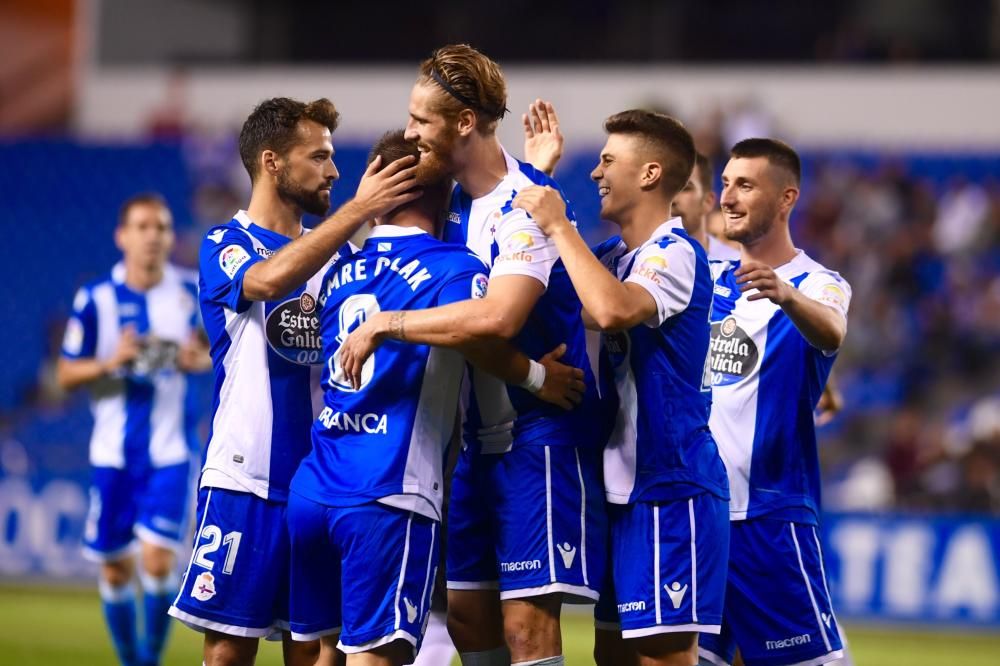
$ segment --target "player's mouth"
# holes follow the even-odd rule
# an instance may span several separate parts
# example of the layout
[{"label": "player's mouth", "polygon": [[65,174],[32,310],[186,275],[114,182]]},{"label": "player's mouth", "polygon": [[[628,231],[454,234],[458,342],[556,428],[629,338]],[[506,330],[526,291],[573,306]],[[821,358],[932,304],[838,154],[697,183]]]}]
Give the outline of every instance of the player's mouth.
[{"label": "player's mouth", "polygon": [[727,220],[736,221],[741,219],[746,216],[746,211],[736,211],[729,209],[725,209],[723,212],[725,217]]},{"label": "player's mouth", "polygon": [[602,198],[608,195],[610,191],[610,188],[606,186],[599,186],[598,189],[598,193],[601,198]]}]

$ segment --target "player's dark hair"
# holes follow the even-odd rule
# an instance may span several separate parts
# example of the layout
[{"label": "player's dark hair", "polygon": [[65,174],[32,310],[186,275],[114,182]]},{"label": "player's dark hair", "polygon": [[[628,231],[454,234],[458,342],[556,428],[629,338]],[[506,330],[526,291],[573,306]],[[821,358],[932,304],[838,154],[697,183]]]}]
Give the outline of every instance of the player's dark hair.
[{"label": "player's dark hair", "polygon": [[436,110],[447,118],[455,118],[463,109],[471,109],[477,116],[476,128],[482,134],[492,133],[506,113],[507,92],[503,74],[498,64],[468,44],[457,44],[443,47],[435,51],[419,65],[418,83],[433,83],[442,90]]},{"label": "player's dark hair", "polygon": [[713,165],[709,157],[697,151],[695,157],[695,166],[697,167],[700,184],[704,193],[713,192],[712,186],[713,172]]},{"label": "player's dark hair", "polygon": [[417,147],[417,142],[405,139],[403,130],[392,130],[384,134],[373,146],[368,156],[367,164],[371,164],[375,158],[381,156],[380,170],[396,160],[409,156],[413,156],[419,159],[419,151]]},{"label": "player's dark hair", "polygon": [[789,145],[779,140],[770,138],[749,138],[739,142],[732,147],[729,155],[733,158],[754,158],[763,157],[767,159],[770,165],[781,168],[794,178],[795,185],[799,185],[801,178],[801,161],[795,150]]},{"label": "player's dark hair", "polygon": [[269,99],[260,103],[247,118],[242,127],[239,138],[240,157],[252,181],[256,181],[260,154],[265,150],[272,150],[280,155],[284,155],[299,141],[298,124],[304,120],[311,120],[329,129],[331,133],[336,130],[339,123],[339,113],[332,102],[324,97],[307,103],[283,97]]},{"label": "player's dark hair", "polygon": [[647,149],[655,161],[659,163],[662,169],[663,188],[672,196],[681,190],[690,178],[695,162],[696,152],[692,136],[680,122],[670,116],[645,110],[633,109],[612,115],[604,122],[604,129],[609,134],[624,134],[638,136],[645,140]]},{"label": "player's dark hair", "polygon": [[121,227],[127,222],[129,214],[132,208],[138,205],[154,205],[162,208],[170,212],[169,206],[163,196],[155,192],[142,192],[134,195],[125,200],[119,208],[118,217],[118,226]]}]

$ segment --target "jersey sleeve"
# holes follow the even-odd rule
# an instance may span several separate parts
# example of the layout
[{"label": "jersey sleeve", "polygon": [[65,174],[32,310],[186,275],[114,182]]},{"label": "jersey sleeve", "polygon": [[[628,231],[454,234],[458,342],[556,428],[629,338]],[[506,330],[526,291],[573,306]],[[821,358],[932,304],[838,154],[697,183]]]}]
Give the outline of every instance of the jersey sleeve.
[{"label": "jersey sleeve", "polygon": [[485,297],[489,280],[487,267],[476,257],[470,254],[463,254],[456,260],[454,269],[450,273],[446,281],[442,286],[437,299],[437,305],[444,305],[455,302],[471,299],[480,299]]},{"label": "jersey sleeve", "polygon": [[63,357],[71,359],[90,358],[94,357],[96,353],[98,328],[96,306],[88,289],[82,287],[74,297],[72,312],[67,323],[63,339],[61,352]]},{"label": "jersey sleeve", "polygon": [[693,293],[696,268],[696,257],[692,248],[686,243],[670,241],[653,244],[640,250],[636,256],[631,271],[624,281],[636,284],[643,288],[651,295],[657,306],[657,313],[645,322],[647,326],[655,328],[663,324],[666,320],[687,308]]},{"label": "jersey sleeve", "polygon": [[203,296],[206,300],[220,304],[236,312],[243,312],[249,305],[249,301],[242,298],[242,283],[246,272],[253,264],[263,260],[254,249],[252,241],[246,234],[234,229],[224,229],[210,232],[203,241],[200,250],[199,264],[204,292]]},{"label": "jersey sleeve", "polygon": [[832,308],[841,314],[846,320],[848,313],[852,292],[849,284],[837,272],[826,270],[811,272],[799,285],[799,290],[806,296]]},{"label": "jersey sleeve", "polygon": [[505,275],[522,275],[533,277],[547,287],[552,268],[558,258],[558,253],[554,242],[547,237],[523,209],[514,208],[506,210],[498,224],[495,237],[496,253],[490,275],[491,279]]}]

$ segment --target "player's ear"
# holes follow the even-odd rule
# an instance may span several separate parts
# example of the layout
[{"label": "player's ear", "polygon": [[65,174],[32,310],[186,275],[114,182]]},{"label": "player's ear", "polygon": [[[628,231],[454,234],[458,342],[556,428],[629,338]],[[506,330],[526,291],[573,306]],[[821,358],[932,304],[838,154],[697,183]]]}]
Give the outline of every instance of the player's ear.
[{"label": "player's ear", "polygon": [[114,233],[114,241],[116,246],[120,251],[124,252],[123,241],[122,237],[124,230],[124,225],[120,223],[116,227]]},{"label": "player's ear", "polygon": [[714,191],[710,190],[704,193],[702,202],[703,212],[706,215],[710,213],[715,207],[717,202],[717,197]]},{"label": "player's ear", "polygon": [[780,201],[781,209],[789,213],[796,203],[799,197],[799,189],[794,186],[786,186],[781,194]]},{"label": "player's ear", "polygon": [[262,174],[267,174],[275,177],[280,171],[280,158],[276,152],[267,148],[260,154],[260,170]]},{"label": "player's ear", "polygon": [[640,172],[640,186],[644,189],[651,189],[659,185],[662,181],[662,166],[656,162],[649,162],[642,165]]},{"label": "player's ear", "polygon": [[475,130],[476,124],[476,113],[470,109],[464,109],[459,112],[457,120],[457,130],[459,135],[464,137],[469,135]]}]

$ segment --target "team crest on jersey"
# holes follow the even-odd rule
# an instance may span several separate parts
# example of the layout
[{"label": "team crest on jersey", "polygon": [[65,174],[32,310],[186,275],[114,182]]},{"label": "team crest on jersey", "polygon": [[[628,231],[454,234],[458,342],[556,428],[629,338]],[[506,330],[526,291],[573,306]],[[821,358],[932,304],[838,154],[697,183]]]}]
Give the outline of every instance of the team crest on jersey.
[{"label": "team crest on jersey", "polygon": [[216,595],[216,591],[214,583],[214,576],[209,572],[202,572],[196,578],[192,587],[191,596],[200,601],[207,601]]},{"label": "team crest on jersey", "polygon": [[710,345],[712,386],[722,386],[732,384],[748,377],[757,365],[759,354],[755,341],[737,324],[735,317],[730,316],[720,322],[713,322],[711,330],[711,340]]},{"label": "team crest on jersey", "polygon": [[287,300],[274,307],[267,317],[265,329],[268,343],[274,352],[289,361],[303,365],[312,365],[321,363],[322,343],[319,318],[316,311],[316,298],[311,294],[304,291],[301,295]]}]

